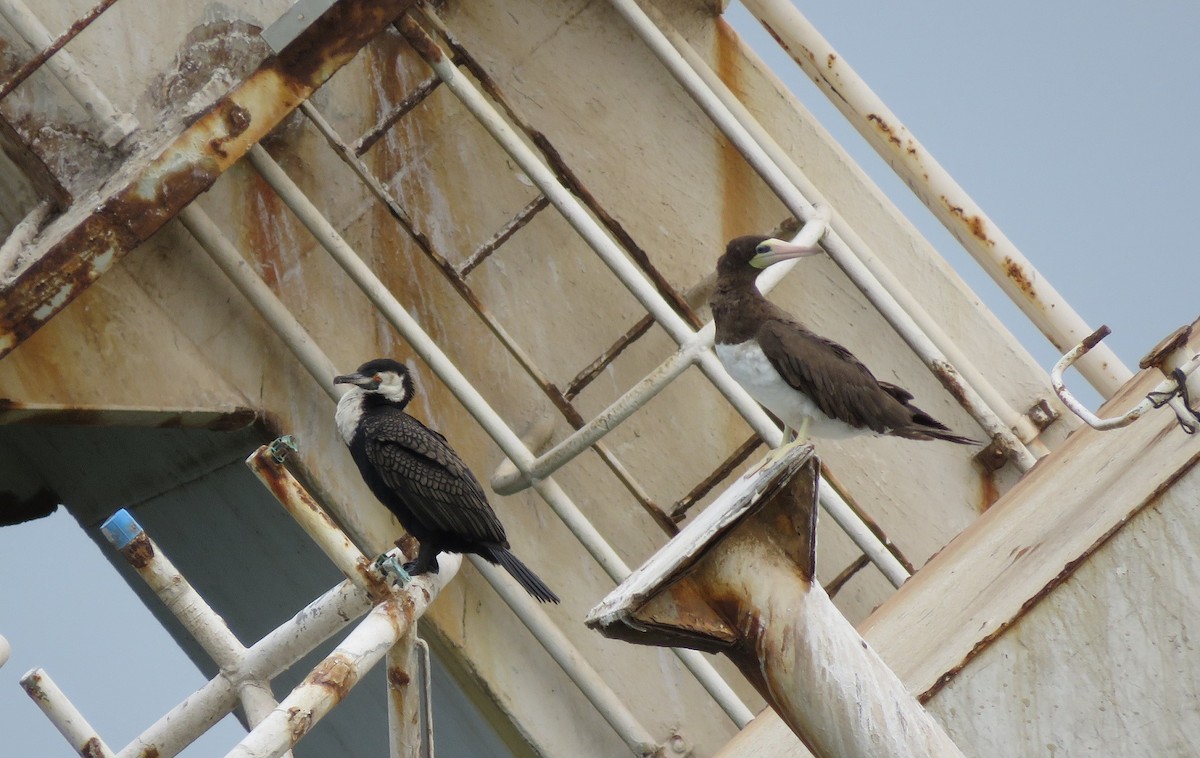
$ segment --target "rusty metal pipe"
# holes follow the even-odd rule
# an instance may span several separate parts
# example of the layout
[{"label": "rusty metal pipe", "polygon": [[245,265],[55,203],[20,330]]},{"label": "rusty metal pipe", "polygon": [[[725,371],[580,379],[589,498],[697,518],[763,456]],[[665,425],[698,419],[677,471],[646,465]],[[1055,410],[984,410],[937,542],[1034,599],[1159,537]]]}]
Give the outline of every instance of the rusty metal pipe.
[{"label": "rusty metal pipe", "polygon": [[222,670],[235,670],[246,650],[218,613],[211,608],[162,552],[127,511],[123,509],[114,514],[101,525],[101,533],[122,555],[160,599],[164,605]]},{"label": "rusty metal pipe", "polygon": [[171,756],[178,753],[232,710],[237,701],[238,689],[244,681],[272,679],[341,629],[361,616],[371,607],[369,597],[347,579],[325,593],[249,648],[237,671],[221,673],[177,705],[121,750],[117,758],[143,758],[147,755]]},{"label": "rusty metal pipe", "polygon": [[[1053,287],[913,135],[792,3],[787,0],[745,0],[744,4],[849,121],[957,239],[1007,295],[1060,351],[1081,340],[1092,331],[1085,321]],[[1104,398],[1111,398],[1133,374],[1108,347],[1103,347],[1079,365],[1081,373]]]},{"label": "rusty metal pipe", "polygon": [[376,606],[333,652],[322,661],[271,713],[228,753],[229,758],[275,758],[282,755],[300,740],[315,724],[335,707],[376,663],[380,661],[406,631],[413,626],[444,587],[458,572],[462,557],[452,553],[439,557],[439,574],[425,574],[416,578],[396,597]]},{"label": "rusty metal pipe", "polygon": [[267,445],[262,445],[244,461],[247,466],[342,573],[377,602],[391,595],[387,582],[373,566],[372,561],[363,554],[316,501],[283,465],[274,461]]},{"label": "rusty metal pipe", "polygon": [[421,758],[426,743],[421,704],[422,699],[419,654],[415,627],[410,627],[406,632],[387,652],[385,678],[387,687],[390,758]]},{"label": "rusty metal pipe", "polygon": [[171,135],[166,145],[157,152],[140,158],[85,203],[77,203],[42,232],[28,252],[33,261],[0,286],[0,358],[9,353],[107,271],[127,252],[151,236],[203,191],[307,97],[355,55],[360,48],[412,4],[413,0],[341,0],[311,23],[280,54],[267,58],[259,68],[192,122]]},{"label": "rusty metal pipe", "polygon": [[114,754],[98,735],[94,729],[74,706],[43,669],[37,668],[25,674],[20,681],[21,686],[78,754],[87,758],[113,758]]},{"label": "rusty metal pipe", "polygon": [[815,755],[846,758],[873,756],[962,756],[960,751],[837,609],[815,580],[817,496],[819,465],[810,446],[800,446],[764,469],[740,479],[587,615],[586,624],[611,637],[638,644],[681,645],[727,654]]}]

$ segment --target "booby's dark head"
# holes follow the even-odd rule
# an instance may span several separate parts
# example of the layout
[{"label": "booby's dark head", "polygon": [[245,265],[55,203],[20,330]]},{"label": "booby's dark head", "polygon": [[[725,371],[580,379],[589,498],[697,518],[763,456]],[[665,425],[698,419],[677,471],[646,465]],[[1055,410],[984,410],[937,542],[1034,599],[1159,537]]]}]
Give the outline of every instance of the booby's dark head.
[{"label": "booby's dark head", "polygon": [[749,235],[735,238],[729,242],[724,253],[719,260],[717,268],[718,276],[755,278],[761,270],[773,264],[786,260],[814,255],[823,252],[820,247],[798,245],[762,235]]},{"label": "booby's dark head", "polygon": [[410,401],[414,392],[414,386],[410,373],[404,364],[389,358],[379,358],[362,364],[354,373],[337,376],[333,380],[335,384],[350,384],[369,394],[373,394],[402,407]]}]

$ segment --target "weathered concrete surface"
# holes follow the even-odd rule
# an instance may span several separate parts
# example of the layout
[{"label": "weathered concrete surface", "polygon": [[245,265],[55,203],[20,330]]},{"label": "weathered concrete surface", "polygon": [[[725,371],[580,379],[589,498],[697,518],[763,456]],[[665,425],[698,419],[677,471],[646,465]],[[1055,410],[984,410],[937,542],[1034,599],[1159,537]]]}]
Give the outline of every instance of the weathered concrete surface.
[{"label": "weathered concrete surface", "polygon": [[[447,3],[444,19],[524,115],[547,136],[590,191],[630,232],[675,289],[686,290],[708,275],[727,237],[774,226],[784,214],[742,161],[604,1],[580,0],[549,5],[532,0]],[[183,229],[170,222],[0,362],[0,396],[28,403],[200,410],[249,407],[302,441],[302,459],[329,507],[364,546],[380,550],[399,530],[366,490],[332,427],[332,404]],[[1045,375],[973,297],[794,99],[766,74],[704,3],[662,2],[663,11],[720,72],[904,281],[924,290],[928,307],[1017,409],[1047,394]],[[380,354],[410,361],[420,386],[413,413],[445,433],[481,478],[501,459],[497,447],[365,300],[264,182],[247,165],[238,162],[198,200],[338,367],[349,368]],[[555,442],[569,427],[431,264],[307,123],[290,119],[266,141],[267,148],[515,430],[521,433],[546,415],[555,419]],[[554,382],[565,384],[644,314],[554,211],[545,211],[468,277],[475,292]],[[441,253],[458,262],[534,197],[533,189],[447,91],[438,90],[363,156]],[[550,755],[621,754],[622,744],[479,576],[467,567],[433,607],[430,628],[475,696],[510,719],[530,746]],[[565,604],[549,613],[651,730],[664,739],[677,727],[703,756],[714,752],[736,731],[668,651],[639,650],[599,639],[577,621],[613,585],[536,495],[493,499],[520,555],[541,575],[555,577]],[[984,476],[961,447],[890,440],[820,443],[819,451],[837,480],[915,565],[921,565],[1011,485],[1012,473]],[[112,19],[115,39],[134,38],[161,23],[163,44],[135,61],[103,34],[82,36],[71,48],[117,105],[148,124],[206,104],[221,91],[202,76],[160,79],[191,39],[189,66],[212,60],[218,83],[240,69],[203,32],[216,21],[267,24],[287,3],[269,2],[200,6],[179,1],[158,3],[141,18],[126,10]],[[686,493],[750,435],[749,429],[694,370],[604,440],[655,501],[665,506]],[[858,353],[885,378],[912,388],[924,408],[967,434],[973,424],[829,261],[813,259],[778,289],[773,298]],[[312,100],[342,135],[357,139],[429,74],[399,36],[390,32],[375,39]],[[666,538],[602,463],[587,454],[554,477],[630,565],[638,565]],[[585,417],[602,409],[659,363],[674,346],[653,328],[583,392],[576,402]],[[876,572],[867,568],[835,598],[852,621],[861,620],[892,593]],[[824,520],[817,576],[827,582],[853,560],[858,552]],[[54,5],[51,28],[88,3]],[[1053,444],[1071,423],[1059,423],[1049,435]]]}]

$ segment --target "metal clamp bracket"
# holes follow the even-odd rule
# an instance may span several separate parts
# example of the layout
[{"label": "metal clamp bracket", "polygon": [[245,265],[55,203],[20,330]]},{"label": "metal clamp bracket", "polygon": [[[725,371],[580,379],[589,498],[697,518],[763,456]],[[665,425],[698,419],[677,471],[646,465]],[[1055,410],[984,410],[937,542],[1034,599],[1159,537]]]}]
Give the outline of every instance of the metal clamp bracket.
[{"label": "metal clamp bracket", "polygon": [[1063,372],[1112,332],[1107,326],[1102,326],[1058,360],[1051,372],[1052,387],[1065,406],[1096,430],[1105,431],[1129,425],[1149,411],[1168,405],[1174,411],[1182,429],[1189,435],[1200,431],[1200,409],[1192,408],[1187,384],[1188,376],[1200,366],[1200,356],[1186,349],[1190,327],[1182,327],[1167,338],[1141,362],[1142,368],[1158,367],[1167,377],[1139,403],[1124,414],[1115,418],[1102,419],[1091,412],[1064,387]]}]

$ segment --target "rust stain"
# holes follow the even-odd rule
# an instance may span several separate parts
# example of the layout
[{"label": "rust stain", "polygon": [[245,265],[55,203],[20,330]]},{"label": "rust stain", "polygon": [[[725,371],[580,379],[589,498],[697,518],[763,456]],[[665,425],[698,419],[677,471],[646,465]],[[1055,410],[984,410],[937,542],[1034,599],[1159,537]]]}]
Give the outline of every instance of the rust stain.
[{"label": "rust stain", "polygon": [[890,124],[885,121],[882,117],[874,113],[870,113],[865,117],[868,122],[873,123],[877,130],[891,143],[898,147],[902,147],[902,143],[899,137],[895,133]]},{"label": "rust stain", "polygon": [[[722,185],[721,200],[721,219],[722,241],[755,231],[744,227],[748,204],[755,195],[756,176],[735,146],[723,135],[717,134]],[[716,26],[717,32],[715,39],[716,73],[734,95],[740,99],[744,96],[738,59],[738,39],[736,33],[722,18],[718,18]],[[713,250],[714,259],[719,251]]]},{"label": "rust stain", "polygon": [[337,702],[341,701],[357,682],[358,676],[350,659],[343,654],[335,652],[331,656],[320,663],[306,679],[307,684],[317,686],[329,691]]},{"label": "rust stain", "polygon": [[826,67],[832,70],[837,60],[837,55],[834,53],[828,53],[826,61]]},{"label": "rust stain", "polygon": [[210,149],[219,156],[226,159],[230,156],[223,146],[239,136],[250,126],[252,119],[250,112],[240,105],[233,102],[224,102],[218,110],[222,122],[225,128],[225,135],[212,138],[209,142]]},{"label": "rust stain", "polygon": [[984,466],[980,478],[980,513],[987,511],[993,504],[997,502],[1000,496],[999,488],[995,476],[995,469]]},{"label": "rust stain", "polygon": [[26,678],[21,683],[30,698],[40,703],[49,703],[48,699],[42,687],[42,677],[40,673],[32,673]]},{"label": "rust stain", "polygon": [[392,688],[398,690],[407,687],[411,681],[411,677],[407,671],[399,667],[389,667],[387,670],[387,681]]},{"label": "rust stain", "polygon": [[[945,195],[941,195],[940,199],[945,208],[965,226],[970,235],[990,246],[995,246],[995,241],[988,236],[985,221],[980,215],[967,215],[964,208],[951,202]],[[1006,258],[1006,265],[1012,263],[1011,259]],[[1032,297],[1032,288],[1028,292]]]},{"label": "rust stain", "polygon": [[140,753],[139,758],[160,758],[160,750],[155,746],[148,746]]},{"label": "rust stain", "polygon": [[311,728],[313,724],[313,715],[311,710],[292,707],[288,711],[287,721],[292,745],[296,744]]},{"label": "rust stain", "polygon": [[1031,280],[1022,267],[1022,266],[1011,258],[1006,256],[1003,261],[1004,269],[1006,276],[1012,281],[1030,298],[1034,298],[1036,294]]},{"label": "rust stain", "polygon": [[107,755],[98,737],[92,737],[84,743],[80,751],[81,758],[100,758]]},{"label": "rust stain", "polygon": [[1139,361],[1139,368],[1148,369],[1154,367],[1161,367],[1170,356],[1187,345],[1191,334],[1192,326],[1188,324],[1180,327],[1163,339]]},{"label": "rust stain", "polygon": [[121,552],[135,569],[144,569],[155,556],[154,547],[145,533],[139,533]]},{"label": "rust stain", "polygon": [[253,254],[253,264],[258,274],[273,291],[279,294],[279,282],[281,273],[287,269],[281,253],[286,241],[282,226],[290,223],[291,215],[285,211],[282,201],[258,172],[249,172],[247,179],[247,201],[243,206],[243,221],[240,225],[243,245]]}]

